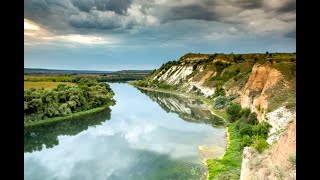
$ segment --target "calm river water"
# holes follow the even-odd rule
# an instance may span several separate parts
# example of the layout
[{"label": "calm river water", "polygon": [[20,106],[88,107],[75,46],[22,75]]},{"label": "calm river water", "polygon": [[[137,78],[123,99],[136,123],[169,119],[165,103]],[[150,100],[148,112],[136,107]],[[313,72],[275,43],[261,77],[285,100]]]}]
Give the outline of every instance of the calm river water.
[{"label": "calm river water", "polygon": [[[26,180],[151,180],[170,179],[174,180],[203,179],[206,167],[199,161],[209,153],[200,152],[199,147],[211,147],[223,149],[226,145],[225,136],[225,128],[216,126],[221,123],[221,119],[211,114],[207,106],[199,101],[167,94],[143,91],[124,83],[109,83],[115,93],[116,105],[96,114],[78,119],[25,129],[24,136],[24,176]],[[210,156],[219,156],[224,152],[220,150]]]}]

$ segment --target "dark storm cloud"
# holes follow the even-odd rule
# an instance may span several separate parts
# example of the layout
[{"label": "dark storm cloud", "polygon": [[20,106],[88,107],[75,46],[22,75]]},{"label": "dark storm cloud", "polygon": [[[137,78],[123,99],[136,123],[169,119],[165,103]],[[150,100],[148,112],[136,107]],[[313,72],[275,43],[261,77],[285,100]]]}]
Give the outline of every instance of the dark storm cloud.
[{"label": "dark storm cloud", "polygon": [[280,8],[279,9],[278,11],[283,12],[290,12],[294,11],[295,13],[296,9],[296,2],[295,0],[291,0],[289,1],[284,5]]},{"label": "dark storm cloud", "polygon": [[[182,0],[158,1],[154,0],[27,0],[25,3],[25,18],[31,20],[44,26],[57,34],[74,33],[87,33],[94,32],[109,33],[130,31],[136,27],[143,27],[156,24],[163,24],[182,20],[199,20],[224,23],[235,26],[236,29],[244,31],[267,32],[280,32],[285,35],[290,32],[295,24],[295,0],[282,0],[284,1],[271,0]],[[270,26],[264,26],[267,22]]]},{"label": "dark storm cloud", "polygon": [[77,31],[77,28],[94,29],[114,29],[122,26],[126,27],[131,25],[129,21],[124,22],[123,18],[127,12],[128,6],[129,8],[131,4],[131,0],[96,0],[92,1],[88,0],[32,0],[28,1],[25,1],[24,11],[24,15],[26,19],[32,20],[50,29],[56,30],[57,32],[63,33]]},{"label": "dark storm cloud", "polygon": [[[253,9],[262,8],[263,4],[263,0],[236,0],[238,1],[231,0],[227,0],[223,1],[219,0],[207,0],[199,1],[195,0],[188,3],[184,4],[182,0],[180,4],[170,2],[169,0],[166,4],[153,4],[153,5],[149,3],[143,6],[144,12],[148,12],[144,9],[152,8],[155,10],[149,11],[161,20],[161,22],[166,22],[174,20],[178,20],[195,19],[210,21],[223,21],[225,17],[227,17],[230,15],[235,15],[240,12],[247,9]],[[217,11],[220,6],[222,10]],[[222,13],[221,11],[226,11]]]},{"label": "dark storm cloud", "polygon": [[95,9],[99,11],[112,11],[118,14],[119,14],[123,15],[127,13],[127,10],[130,6],[132,2],[132,0],[94,0],[90,1],[86,0],[72,0],[71,3],[81,11],[89,12],[90,10]]},{"label": "dark storm cloud", "polygon": [[261,0],[240,0],[236,1],[230,1],[234,3],[233,5],[237,6],[237,5],[245,9],[248,9],[261,8],[262,6],[263,1]]},{"label": "dark storm cloud", "polygon": [[176,7],[168,8],[164,8],[163,11],[164,11],[162,15],[159,14],[159,16],[162,16],[162,22],[167,22],[173,20],[178,20],[193,19],[208,20],[206,21],[217,20],[218,18],[218,16],[214,13],[209,11],[209,8],[203,7],[199,5],[187,5],[185,6]]}]

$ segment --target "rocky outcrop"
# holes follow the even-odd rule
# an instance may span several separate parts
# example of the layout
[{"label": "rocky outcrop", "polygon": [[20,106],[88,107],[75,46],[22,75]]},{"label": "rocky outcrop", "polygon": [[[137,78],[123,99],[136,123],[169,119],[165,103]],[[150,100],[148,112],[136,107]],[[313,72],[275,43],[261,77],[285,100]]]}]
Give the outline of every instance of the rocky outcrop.
[{"label": "rocky outcrop", "polygon": [[264,118],[265,113],[268,107],[267,94],[265,93],[267,89],[271,88],[279,81],[283,78],[282,74],[277,70],[271,67],[272,66],[256,64],[253,68],[250,76],[243,90],[242,91],[240,98],[241,106],[250,108],[251,111],[256,112],[259,120],[260,122],[265,119]]},{"label": "rocky outcrop", "polygon": [[287,109],[284,105],[271,112],[267,112],[269,102],[268,101],[268,95],[266,92],[268,89],[273,88],[277,84],[284,88],[288,88],[285,83],[279,83],[284,81],[283,75],[277,70],[273,68],[269,65],[259,65],[254,66],[251,74],[243,90],[242,90],[240,98],[241,106],[250,108],[250,110],[256,112],[259,122],[266,121],[272,126],[269,134],[269,138],[267,140],[268,144],[271,144],[277,141],[287,127],[288,123],[295,119],[296,114],[295,111]]},{"label": "rocky outcrop", "polygon": [[268,123],[273,127],[270,130],[268,139],[267,140],[268,144],[272,144],[278,140],[287,127],[289,123],[296,119],[296,113],[284,107],[280,107],[274,111],[266,114],[267,119]]},{"label": "rocky outcrop", "polygon": [[[190,79],[187,79],[189,74],[190,75],[193,71],[193,67],[191,66],[181,66],[175,65],[166,70],[162,71],[151,80],[156,80],[165,82],[172,85],[176,85],[182,82],[181,87],[185,87],[189,90],[187,91],[190,92],[194,86],[202,92],[206,97],[211,96],[214,92],[214,88],[207,87],[203,85],[206,79],[210,78],[212,74],[213,76],[213,71],[207,71],[205,75],[201,77],[200,81],[194,81],[192,76]],[[198,69],[200,73],[202,69],[202,67],[199,67]]]},{"label": "rocky outcrop", "polygon": [[164,70],[159,73],[158,75],[153,78],[153,80],[156,80],[163,81],[169,84],[175,85],[182,81],[184,81],[188,78],[186,77],[193,72],[193,70],[191,66],[173,66],[168,69],[169,70]]}]

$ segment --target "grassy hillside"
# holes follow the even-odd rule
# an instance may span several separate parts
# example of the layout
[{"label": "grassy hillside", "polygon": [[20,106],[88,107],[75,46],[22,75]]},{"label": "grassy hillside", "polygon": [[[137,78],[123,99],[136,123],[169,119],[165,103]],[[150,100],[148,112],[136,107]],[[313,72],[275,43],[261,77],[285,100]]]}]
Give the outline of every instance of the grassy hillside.
[{"label": "grassy hillside", "polygon": [[[203,86],[209,87],[213,88],[219,86],[226,86],[226,88],[237,86],[243,87],[247,79],[250,74],[252,69],[255,64],[267,64],[284,73],[286,79],[290,81],[295,78],[295,74],[292,74],[291,70],[295,71],[296,53],[263,53],[241,54],[202,54],[188,53],[176,61],[169,61],[163,64],[159,69],[155,70],[148,75],[144,78],[144,82],[149,83],[161,76],[167,71],[174,66],[183,67],[187,66],[192,67],[193,71],[185,79],[181,79],[181,83],[187,83],[190,79],[194,82],[198,82],[207,75],[208,76],[204,81]],[[172,71],[170,75],[172,75],[180,70]],[[208,73],[212,73],[209,76]]]}]

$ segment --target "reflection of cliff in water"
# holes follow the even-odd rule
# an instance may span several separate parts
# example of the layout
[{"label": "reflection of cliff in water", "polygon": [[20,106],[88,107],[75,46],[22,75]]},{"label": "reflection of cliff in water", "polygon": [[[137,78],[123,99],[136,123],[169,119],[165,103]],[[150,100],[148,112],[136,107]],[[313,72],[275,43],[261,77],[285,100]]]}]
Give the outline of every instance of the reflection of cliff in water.
[{"label": "reflection of cliff in water", "polygon": [[166,93],[151,91],[143,90],[139,89],[140,91],[148,96],[154,101],[158,103],[166,112],[171,112],[176,113],[180,116],[179,117],[186,121],[191,122],[202,122],[213,125],[214,126],[219,126],[224,124],[224,123],[223,119],[212,114],[210,110],[210,107],[204,103],[200,100],[197,99],[187,98],[176,95]]},{"label": "reflection of cliff in water", "polygon": [[58,136],[63,135],[68,135],[72,136],[76,135],[81,132],[87,130],[89,127],[102,124],[105,121],[110,119],[111,115],[111,109],[108,107],[103,110],[99,112],[91,114],[85,115],[72,119],[45,125],[41,125],[29,128],[24,128],[24,152],[28,152],[39,151],[43,149],[43,145],[47,148],[51,148],[59,144]]}]

